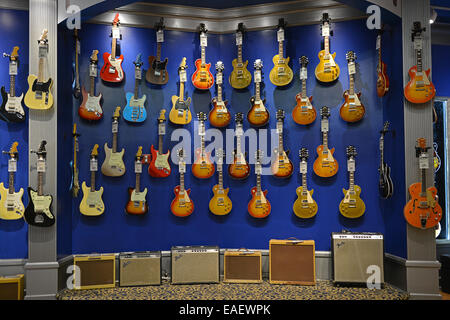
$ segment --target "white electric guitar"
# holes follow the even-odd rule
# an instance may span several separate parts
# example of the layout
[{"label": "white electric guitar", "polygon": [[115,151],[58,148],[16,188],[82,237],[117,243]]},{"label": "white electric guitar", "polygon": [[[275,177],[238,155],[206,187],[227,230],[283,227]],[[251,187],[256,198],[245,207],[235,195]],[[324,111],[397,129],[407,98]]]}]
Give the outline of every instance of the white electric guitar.
[{"label": "white electric guitar", "polygon": [[115,111],[113,117],[112,125],[113,141],[112,149],[108,147],[108,143],[105,143],[104,148],[106,156],[101,168],[102,173],[107,176],[115,177],[124,175],[126,170],[123,160],[123,156],[125,151],[126,150],[122,148],[121,152],[117,152],[117,144],[118,124],[118,120],[120,117],[120,107],[118,106]]}]

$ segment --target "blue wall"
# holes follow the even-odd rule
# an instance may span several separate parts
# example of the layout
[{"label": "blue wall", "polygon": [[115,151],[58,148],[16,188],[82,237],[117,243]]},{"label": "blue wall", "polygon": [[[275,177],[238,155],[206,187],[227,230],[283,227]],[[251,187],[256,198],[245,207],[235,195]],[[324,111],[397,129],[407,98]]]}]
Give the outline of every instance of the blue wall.
[{"label": "blue wall", "polygon": [[442,45],[432,45],[432,77],[433,83],[436,88],[436,96],[446,97],[450,97],[450,82],[448,78],[448,73],[450,72],[450,68],[448,63],[443,62],[447,60],[450,54],[450,46]]}]

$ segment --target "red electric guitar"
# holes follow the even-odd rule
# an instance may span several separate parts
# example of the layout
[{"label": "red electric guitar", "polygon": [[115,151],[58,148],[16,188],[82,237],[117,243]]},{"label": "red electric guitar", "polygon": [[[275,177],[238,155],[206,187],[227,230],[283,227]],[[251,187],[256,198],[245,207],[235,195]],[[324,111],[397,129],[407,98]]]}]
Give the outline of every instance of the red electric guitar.
[{"label": "red electric guitar", "polygon": [[117,58],[116,53],[117,40],[121,38],[119,27],[120,22],[119,19],[119,14],[117,13],[113,21],[112,26],[112,31],[111,35],[112,39],[112,43],[111,54],[107,52],[103,53],[104,64],[100,72],[100,76],[103,81],[115,83],[121,82],[124,78],[125,74],[122,68],[122,63],[124,58],[122,54]]},{"label": "red electric guitar", "polygon": [[158,177],[163,178],[169,176],[171,172],[171,167],[168,160],[170,154],[170,150],[164,154],[163,151],[163,137],[165,134],[165,120],[166,122],[165,114],[166,110],[162,109],[159,116],[158,121],[158,134],[159,138],[158,149],[155,149],[153,145],[151,147],[151,163],[149,164],[148,171],[149,175],[153,177]]},{"label": "red electric guitar", "polygon": [[201,23],[200,26],[200,37],[201,55],[201,59],[197,59],[195,62],[196,70],[192,76],[192,82],[195,88],[202,90],[208,90],[213,86],[214,82],[214,78],[210,70],[211,64],[206,62],[205,53],[207,44],[207,40],[205,24]]}]

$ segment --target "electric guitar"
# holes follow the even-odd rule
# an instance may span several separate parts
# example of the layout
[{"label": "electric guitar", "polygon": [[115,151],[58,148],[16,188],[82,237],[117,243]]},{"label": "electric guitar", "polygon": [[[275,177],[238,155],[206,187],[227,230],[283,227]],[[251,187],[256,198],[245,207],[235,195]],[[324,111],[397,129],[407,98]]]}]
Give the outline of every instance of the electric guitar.
[{"label": "electric guitar", "polygon": [[53,200],[52,195],[43,195],[43,175],[46,169],[46,152],[45,148],[46,142],[44,139],[40,144],[38,151],[30,150],[31,153],[36,153],[38,158],[37,163],[37,176],[38,180],[37,185],[37,191],[28,186],[29,202],[24,213],[24,220],[30,225],[42,227],[51,227],[55,222],[55,217],[52,212],[51,208]]},{"label": "electric guitar", "polygon": [[300,160],[300,172],[302,176],[302,186],[299,186],[296,190],[297,198],[293,205],[293,209],[294,213],[297,217],[306,219],[311,218],[315,216],[318,210],[318,206],[316,202],[312,197],[314,191],[313,189],[309,190],[307,188],[307,162],[309,155],[307,148],[302,148],[299,152]]},{"label": "electric guitar", "polygon": [[324,39],[324,49],[319,52],[318,56],[320,61],[315,70],[315,75],[317,80],[321,82],[329,83],[334,81],[338,79],[340,73],[340,69],[338,65],[335,61],[336,53],[330,54],[329,38],[333,33],[330,29],[331,24],[330,19],[328,13],[323,13],[323,16],[321,20],[321,28],[322,36]]},{"label": "electric guitar", "polygon": [[197,59],[195,62],[196,71],[192,74],[192,82],[195,88],[202,90],[208,90],[213,86],[214,82],[214,78],[210,71],[211,64],[206,62],[205,54],[206,50],[207,42],[207,38],[205,24],[201,23],[200,26],[200,37],[201,55],[201,59]]},{"label": "electric guitar", "polygon": [[289,154],[289,150],[284,151],[283,142],[283,124],[285,113],[283,109],[278,109],[276,114],[277,122],[277,131],[279,138],[278,148],[274,148],[274,155],[272,159],[271,169],[272,173],[275,177],[282,178],[286,178],[291,176],[293,172],[293,166],[291,161],[288,156]]},{"label": "electric guitar", "polygon": [[251,189],[252,198],[248,204],[248,211],[251,216],[255,218],[265,218],[270,214],[271,210],[271,206],[269,202],[266,197],[268,190],[262,191],[261,186],[262,163],[263,151],[258,149],[255,156],[256,160],[255,167],[255,171],[257,179],[257,185]]},{"label": "electric guitar", "polygon": [[104,64],[100,72],[100,76],[103,81],[107,82],[116,83],[120,82],[125,78],[125,74],[122,68],[122,63],[124,59],[122,53],[117,59],[116,54],[117,40],[122,38],[119,28],[120,21],[119,20],[119,14],[117,13],[112,23],[112,31],[110,36],[112,39],[111,54],[106,51],[103,55]]},{"label": "electric guitar", "polygon": [[236,44],[238,49],[237,58],[233,59],[232,64],[233,70],[230,74],[229,78],[229,82],[232,87],[236,89],[243,89],[247,87],[251,84],[252,78],[251,73],[247,70],[248,63],[247,59],[244,63],[242,56],[242,45],[243,41],[244,29],[243,23],[239,23],[236,32]]},{"label": "electric guitar", "polygon": [[247,115],[247,119],[252,126],[260,127],[266,125],[269,121],[269,113],[264,105],[266,101],[265,97],[262,101],[260,94],[260,84],[262,80],[262,70],[263,64],[261,59],[258,59],[254,62],[255,74],[254,80],[255,84],[255,94],[250,100],[251,108]]},{"label": "electric guitar", "polygon": [[101,168],[101,172],[106,176],[116,177],[124,175],[126,170],[123,160],[123,156],[125,151],[124,147],[120,152],[117,152],[117,146],[118,124],[118,120],[120,117],[120,108],[121,107],[117,106],[113,115],[112,128],[113,138],[112,149],[108,147],[107,143],[104,144],[104,148],[106,156]]},{"label": "electric guitar", "polygon": [[225,215],[229,213],[232,209],[232,201],[228,196],[229,188],[224,189],[223,184],[223,149],[218,149],[216,153],[217,164],[218,180],[218,184],[213,187],[212,190],[214,195],[213,196],[209,203],[209,209],[213,214],[218,215]]},{"label": "electric guitar", "polygon": [[191,98],[189,96],[186,100],[184,97],[185,92],[184,88],[184,84],[186,81],[186,70],[188,66],[186,64],[186,59],[184,56],[178,70],[180,81],[179,96],[174,95],[171,99],[172,103],[172,107],[169,115],[169,119],[172,123],[177,124],[184,125],[190,123],[192,119],[192,115],[189,107],[191,102]]},{"label": "electric guitar", "polygon": [[144,105],[146,100],[146,96],[145,94],[139,99],[139,83],[142,77],[142,67],[143,63],[141,60],[141,52],[137,56],[135,61],[133,62],[135,66],[135,84],[134,93],[128,92],[126,94],[127,103],[123,111],[123,115],[124,119],[130,122],[139,123],[143,122],[147,118],[147,113],[146,109]]},{"label": "electric guitar", "polygon": [[378,61],[377,68],[377,95],[380,97],[384,97],[389,90],[389,78],[387,74],[387,66],[382,60],[382,51],[381,40],[383,31],[384,30],[380,29],[377,38]]},{"label": "electric guitar", "polygon": [[365,108],[360,99],[361,93],[355,93],[355,83],[354,78],[356,71],[355,61],[356,59],[356,55],[353,51],[349,51],[346,55],[347,63],[348,61],[349,83],[349,90],[346,90],[343,95],[345,100],[343,104],[340,109],[340,116],[344,121],[351,122],[356,122],[362,119],[365,113]]},{"label": "electric guitar", "polygon": [[81,93],[79,75],[79,57],[78,57],[80,53],[80,39],[78,35],[78,29],[74,29],[75,50],[75,60],[72,67],[73,67],[73,79],[72,88],[73,94],[76,99],[79,99]]},{"label": "electric guitar", "polygon": [[279,86],[284,86],[288,84],[292,81],[293,77],[293,72],[289,65],[290,58],[288,57],[284,58],[284,51],[283,47],[284,39],[284,30],[286,26],[286,23],[283,18],[281,18],[278,25],[277,38],[279,45],[279,49],[278,54],[273,57],[273,62],[274,66],[270,72],[269,76],[270,80],[274,85]]},{"label": "electric guitar", "polygon": [[379,190],[381,197],[385,199],[390,198],[393,194],[394,189],[393,182],[390,176],[390,167],[385,163],[384,158],[384,137],[387,131],[388,133],[389,122],[386,121],[384,125],[383,130],[379,132],[381,133],[379,145],[380,149],[380,156],[379,177]]},{"label": "electric guitar", "polygon": [[436,174],[439,170],[441,166],[441,159],[438,153],[438,145],[435,141],[433,144],[433,157],[434,171]]},{"label": "electric guitar", "polygon": [[18,73],[19,59],[18,53],[19,47],[15,45],[10,55],[3,52],[3,57],[9,57],[10,93],[7,93],[3,85],[1,88],[2,103],[0,107],[0,118],[8,122],[21,122],[25,120],[25,113],[23,107],[22,108],[23,93],[18,97],[16,97],[15,92],[15,78]]},{"label": "electric guitar", "polygon": [[231,116],[229,111],[227,108],[228,101],[222,99],[222,92],[223,74],[224,66],[222,61],[218,61],[215,66],[217,71],[216,75],[217,93],[217,97],[213,98],[212,103],[214,108],[210,111],[208,116],[210,124],[215,127],[225,127],[229,124],[231,120]]},{"label": "electric guitar", "polygon": [[321,108],[320,112],[322,120],[321,121],[322,145],[317,147],[317,157],[313,165],[313,169],[316,174],[321,177],[331,177],[335,175],[338,171],[338,163],[333,156],[335,149],[329,149],[328,144],[329,121],[328,119],[330,116],[330,111],[328,107],[325,106]]},{"label": "electric guitar", "polygon": [[206,120],[206,116],[203,112],[199,112],[197,116],[199,121],[198,132],[200,139],[200,147],[195,150],[195,159],[192,165],[192,172],[194,176],[200,179],[204,179],[209,178],[214,174],[215,170],[214,164],[211,159],[211,153],[205,151],[205,126],[204,124]]},{"label": "electric guitar", "polygon": [[95,96],[95,77],[97,77],[98,50],[93,50],[92,54],[90,58],[89,74],[90,80],[90,89],[88,93],[85,89],[83,85],[82,89],[82,93],[83,99],[78,111],[79,116],[84,119],[89,120],[100,120],[103,116],[103,110],[101,105],[102,95],[100,92],[98,96]]},{"label": "electric guitar", "polygon": [[25,95],[24,101],[26,106],[31,109],[45,110],[51,108],[53,105],[53,96],[51,92],[51,89],[53,85],[53,81],[50,77],[45,83],[44,81],[45,59],[46,61],[48,50],[48,40],[47,38],[48,30],[44,29],[38,42],[39,46],[39,61],[38,76],[32,75],[28,75],[28,80],[29,88]]},{"label": "electric guitar", "polygon": [[98,164],[97,160],[98,154],[98,144],[95,144],[91,152],[90,159],[91,185],[89,188],[84,180],[82,184],[83,197],[80,203],[79,208],[81,214],[88,216],[98,216],[104,213],[105,207],[102,199],[102,195],[104,190],[101,186],[97,192],[95,186],[95,180],[96,172],[98,169]]},{"label": "electric guitar", "polygon": [[70,161],[70,165],[72,174],[72,177],[70,186],[69,190],[71,191],[73,197],[78,197],[78,193],[80,188],[79,183],[79,173],[77,163],[77,153],[79,148],[78,141],[78,137],[81,135],[76,132],[76,123],[73,124],[73,129],[72,134],[74,147],[73,152],[73,160]]},{"label": "electric guitar", "polygon": [[22,200],[24,189],[22,188],[16,193],[14,187],[15,173],[17,170],[18,152],[17,150],[18,142],[14,142],[11,147],[9,152],[3,151],[3,153],[8,154],[10,157],[8,164],[9,180],[9,184],[8,188],[5,188],[4,184],[0,182],[0,219],[10,220],[14,220],[22,218],[25,210]]},{"label": "electric guitar", "polygon": [[172,213],[176,216],[181,217],[185,217],[191,215],[194,210],[194,204],[189,196],[191,191],[191,189],[185,190],[184,179],[184,175],[186,171],[186,165],[184,161],[184,153],[183,149],[178,149],[179,166],[180,180],[180,184],[174,188],[175,197],[172,202],[170,208]]},{"label": "electric guitar", "polygon": [[128,190],[129,199],[125,208],[125,211],[129,214],[136,215],[140,215],[144,214],[148,212],[148,204],[146,200],[147,188],[141,191],[140,188],[140,175],[142,172],[142,146],[139,146],[136,154],[135,161],[135,171],[136,179],[135,188],[130,187]]},{"label": "electric guitar", "polygon": [[355,146],[348,146],[346,150],[347,155],[348,159],[347,164],[349,175],[349,190],[343,189],[344,197],[339,206],[340,213],[345,217],[350,218],[357,218],[363,215],[365,211],[365,205],[363,201],[360,197],[361,191],[361,187],[354,184],[354,173],[356,169],[355,158],[357,154]]},{"label": "electric guitar", "polygon": [[434,98],[436,91],[433,84],[429,78],[430,74],[430,69],[424,71],[422,63],[422,32],[426,30],[426,28],[422,28],[420,22],[414,22],[414,26],[412,32],[412,39],[414,46],[416,57],[416,65],[409,69],[409,74],[410,80],[404,90],[405,98],[412,103],[418,104],[421,103],[426,103]]},{"label": "electric guitar", "polygon": [[302,91],[296,95],[296,105],[292,112],[292,116],[295,123],[302,125],[306,125],[310,124],[315,121],[317,115],[316,110],[311,103],[313,96],[308,97],[306,89],[307,71],[307,66],[309,62],[308,58],[306,56],[302,56],[299,60],[301,66],[300,71],[300,79],[302,83]]},{"label": "electric guitar", "polygon": [[228,172],[231,177],[239,180],[244,179],[248,177],[250,173],[250,167],[246,160],[246,153],[242,152],[241,141],[243,134],[243,113],[236,113],[235,118],[236,130],[235,128],[236,144],[236,148],[233,152],[233,163],[229,164],[228,168]]},{"label": "electric guitar", "polygon": [[426,181],[427,170],[430,168],[428,150],[431,148],[426,146],[426,140],[422,138],[417,139],[416,156],[419,160],[419,168],[421,172],[421,182],[411,184],[408,189],[411,198],[404,207],[404,216],[407,222],[413,227],[422,229],[435,228],[439,223],[442,217],[442,209],[438,202],[437,189],[433,186],[427,187],[427,179]]},{"label": "electric guitar", "polygon": [[163,178],[169,176],[171,172],[171,167],[168,160],[170,153],[170,149],[164,155],[163,150],[163,137],[165,134],[165,123],[166,119],[165,116],[166,110],[162,109],[159,116],[158,121],[158,134],[159,140],[158,145],[158,149],[155,149],[153,145],[151,147],[151,161],[148,168],[148,172],[150,176]]},{"label": "electric guitar", "polygon": [[169,80],[169,75],[166,68],[167,68],[168,58],[166,58],[161,62],[161,51],[162,43],[164,40],[164,35],[163,31],[165,27],[164,26],[164,21],[162,17],[159,22],[155,26],[156,30],[157,46],[157,53],[156,57],[154,56],[149,56],[148,60],[149,64],[149,68],[146,73],[146,80],[150,83],[160,85],[166,84]]}]

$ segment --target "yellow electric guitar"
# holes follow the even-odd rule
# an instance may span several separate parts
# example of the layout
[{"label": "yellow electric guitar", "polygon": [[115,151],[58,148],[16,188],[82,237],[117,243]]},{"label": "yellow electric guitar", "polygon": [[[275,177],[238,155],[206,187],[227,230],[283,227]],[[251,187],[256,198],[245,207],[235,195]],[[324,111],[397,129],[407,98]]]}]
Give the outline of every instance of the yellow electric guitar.
[{"label": "yellow electric guitar", "polygon": [[14,220],[22,218],[25,210],[22,200],[24,189],[22,188],[17,192],[15,192],[14,185],[15,173],[17,169],[18,154],[17,147],[19,142],[14,142],[11,147],[9,152],[2,151],[10,156],[8,164],[9,180],[9,184],[8,188],[5,188],[4,184],[0,182],[0,218],[7,220]]},{"label": "yellow electric guitar", "polygon": [[284,86],[288,84],[292,81],[293,77],[293,72],[289,65],[290,58],[288,57],[284,58],[284,51],[283,47],[284,39],[284,30],[287,23],[281,18],[278,25],[277,38],[279,45],[279,50],[278,54],[273,57],[274,66],[271,71],[269,75],[270,80],[274,85],[279,86]]},{"label": "yellow electric guitar", "polygon": [[169,114],[169,120],[173,123],[182,125],[190,123],[192,119],[192,115],[189,107],[191,102],[191,98],[189,96],[186,100],[184,97],[185,92],[184,85],[187,79],[186,72],[187,67],[186,63],[186,59],[184,56],[178,70],[180,79],[179,96],[172,96],[172,108]]},{"label": "yellow electric guitar", "polygon": [[356,148],[353,146],[348,146],[346,151],[347,151],[348,162],[347,163],[349,175],[349,190],[343,189],[344,197],[339,206],[339,210],[344,217],[351,218],[357,218],[363,215],[365,211],[365,205],[363,201],[360,197],[361,191],[361,187],[354,184],[355,160],[356,154]]},{"label": "yellow electric guitar", "polygon": [[104,148],[106,156],[101,168],[101,171],[104,175],[114,177],[121,176],[125,174],[126,169],[123,161],[123,157],[125,149],[123,149],[119,152],[117,152],[117,146],[118,124],[118,120],[120,117],[120,108],[121,107],[117,106],[113,115],[112,128],[113,138],[112,149],[108,147],[107,143],[104,144]]},{"label": "yellow electric guitar", "polygon": [[243,23],[239,23],[238,28],[236,32],[236,43],[238,50],[237,58],[232,61],[233,70],[229,77],[229,82],[232,87],[236,89],[243,89],[247,87],[251,84],[252,78],[251,73],[247,70],[248,63],[247,59],[244,63],[242,56],[242,48],[243,42],[244,28]]},{"label": "yellow electric guitar", "polygon": [[83,181],[82,186],[83,197],[81,202],[79,206],[80,211],[83,215],[90,216],[98,216],[103,214],[105,207],[102,198],[103,190],[102,186],[97,192],[95,189],[95,176],[98,169],[98,164],[97,160],[98,154],[98,144],[95,144],[91,152],[90,159],[91,185],[90,187],[87,186],[85,181]]},{"label": "yellow electric guitar", "polygon": [[320,61],[315,70],[315,75],[318,81],[329,83],[334,81],[339,78],[340,71],[339,67],[335,61],[336,53],[330,54],[329,38],[332,33],[330,30],[330,21],[328,13],[324,13],[321,21],[322,23],[321,28],[324,39],[324,50],[321,50],[318,55]]},{"label": "yellow electric guitar", "polygon": [[216,152],[216,156],[218,177],[218,184],[214,186],[212,190],[214,195],[213,196],[209,203],[209,208],[212,213],[216,215],[226,215],[231,211],[232,207],[232,201],[228,196],[229,188],[223,189],[223,150],[219,148]]},{"label": "yellow electric guitar", "polygon": [[309,154],[307,148],[301,148],[299,155],[301,160],[300,165],[300,172],[302,175],[302,186],[299,186],[296,190],[297,198],[293,206],[293,210],[295,215],[300,218],[311,218],[317,214],[318,208],[316,201],[311,197],[314,191],[313,189],[309,190],[307,188],[307,162]]}]

